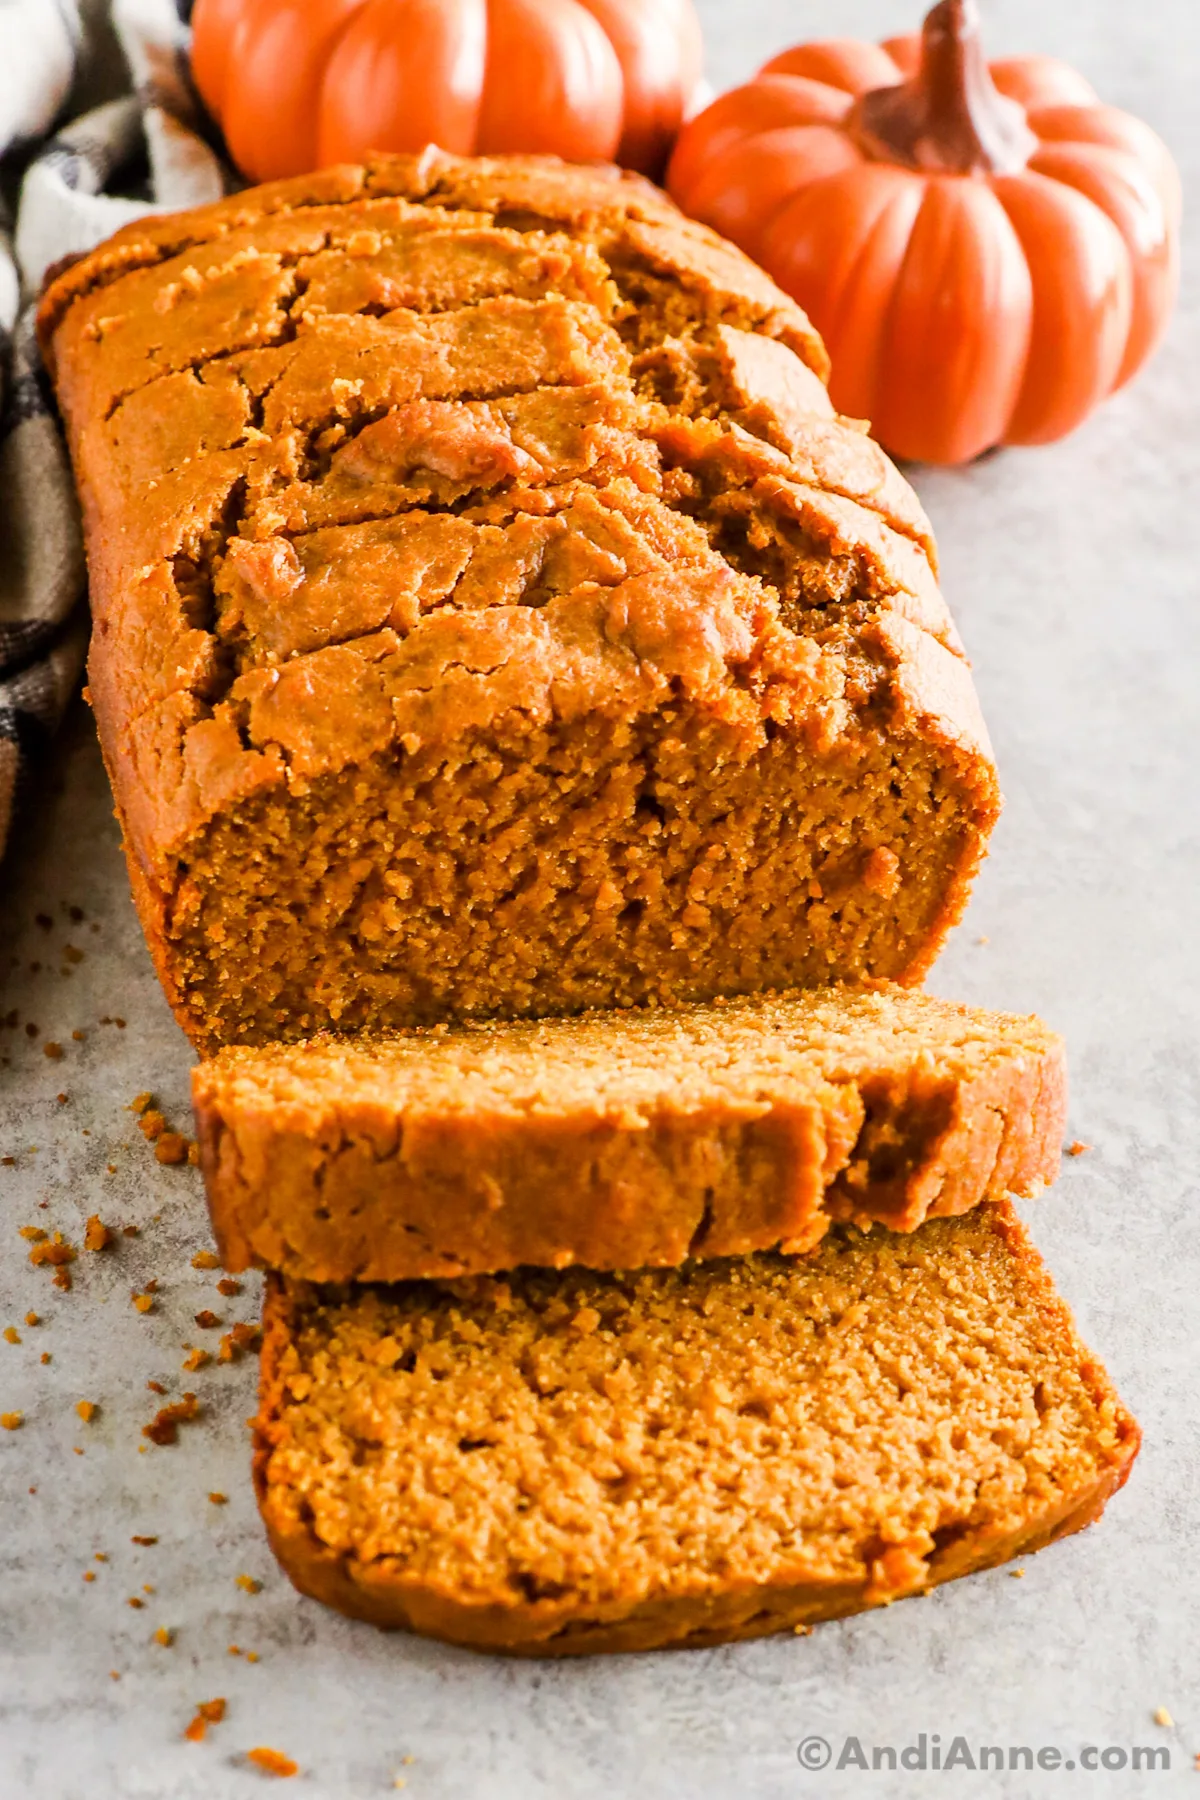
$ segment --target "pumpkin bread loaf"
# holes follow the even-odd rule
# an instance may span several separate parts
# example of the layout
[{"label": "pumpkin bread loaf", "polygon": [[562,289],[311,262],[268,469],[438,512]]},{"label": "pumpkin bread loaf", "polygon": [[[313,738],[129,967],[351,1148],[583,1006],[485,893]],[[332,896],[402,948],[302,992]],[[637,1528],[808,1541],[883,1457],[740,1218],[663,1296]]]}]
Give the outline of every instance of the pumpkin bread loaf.
[{"label": "pumpkin bread loaf", "polygon": [[271,184],[181,216],[140,218],[52,282],[39,315],[85,509],[94,622],[89,682],[142,920],[170,1000],[201,1047],[495,1013],[539,1015],[871,976],[916,980],[960,912],[999,804],[995,776],[967,665],[937,586],[930,528],[911,490],[863,431],[831,411],[823,347],[803,314],[747,259],[638,178],[541,159],[461,159],[431,151]]},{"label": "pumpkin bread loaf", "polygon": [[820,990],[666,1010],[624,1010],[545,1021],[439,1027],[402,1034],[226,1050],[192,1074],[197,1129],[214,1230],[226,1267],[236,1272],[255,1264],[314,1281],[390,1281],[491,1272],[523,1265],[625,1269],[773,1248],[810,1249],[835,1219],[911,1231],[927,1216],[959,1214],[986,1197],[1033,1193],[1056,1177],[1065,1118],[1066,1082],[1062,1042],[1036,1019],[987,1013],[893,986],[876,991]]},{"label": "pumpkin bread loaf", "polygon": [[434,1284],[321,1289],[272,1277],[268,1287],[255,1469],[260,1505],[274,1551],[298,1588],[353,1615],[482,1648],[546,1654],[705,1644],[775,1632],[882,1603],[1035,1549],[1094,1520],[1128,1474],[1140,1433],[1078,1336],[1007,1201],[901,1234],[836,1227],[810,1259],[769,1254],[633,1275],[531,1272]]}]

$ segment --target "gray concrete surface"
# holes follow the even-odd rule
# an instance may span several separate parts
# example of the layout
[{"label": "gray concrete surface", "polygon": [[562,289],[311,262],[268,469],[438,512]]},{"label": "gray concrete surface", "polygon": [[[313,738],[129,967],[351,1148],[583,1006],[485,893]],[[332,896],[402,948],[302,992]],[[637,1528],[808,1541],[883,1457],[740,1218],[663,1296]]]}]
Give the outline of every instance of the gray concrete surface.
[{"label": "gray concrete surface", "polygon": [[[1171,340],[1147,375],[1067,444],[917,478],[942,540],[946,585],[970,646],[1003,773],[1009,806],[968,918],[935,974],[938,990],[974,1001],[1040,1010],[1066,1032],[1073,1056],[1073,1131],[1092,1147],[1029,1214],[1039,1244],[1146,1429],[1134,1478],[1099,1527],[1030,1561],[1020,1582],[1003,1570],[811,1636],[708,1652],[552,1666],[512,1664],[372,1632],[298,1599],[273,1567],[255,1521],[243,1421],[253,1408],[252,1363],[180,1373],[199,1307],[252,1317],[255,1291],[225,1301],[189,1260],[208,1241],[196,1172],[157,1166],[125,1108],[138,1090],[154,1089],[172,1121],[184,1120],[189,1053],[156,988],[129,903],[100,763],[83,709],[71,721],[0,881],[0,1012],[19,1005],[23,1027],[0,1035],[0,1185],[2,1325],[17,1323],[22,1343],[0,1343],[0,1411],[23,1409],[24,1428],[0,1435],[0,1795],[3,1800],[239,1800],[263,1789],[241,1754],[255,1743],[283,1748],[302,1765],[294,1791],[351,1800],[390,1791],[398,1774],[413,1800],[859,1796],[1163,1796],[1200,1791],[1197,1593],[1200,1517],[1197,1421],[1200,956],[1197,945],[1200,628],[1195,567],[1200,346],[1194,259]],[[1113,0],[995,0],[988,10],[997,51],[1039,46],[1076,59],[1106,96],[1153,119],[1181,158],[1193,217],[1200,173],[1200,19],[1187,0],[1133,8]],[[1167,1747],[1171,1771],[805,1773],[795,1748],[808,1735],[904,1748],[921,1734],[1038,1749]],[[796,35],[893,32],[916,11],[897,0],[705,0],[712,77],[724,86]],[[35,1221],[76,1241],[92,1212],[141,1230],[104,1256],[80,1255],[69,1295],[28,1264],[17,1227]],[[144,1447],[138,1431],[157,1405],[146,1380],[199,1391],[206,1413],[172,1448]],[[202,1745],[181,1741],[196,1702],[222,1694],[229,1712]],[[138,1314],[129,1295],[153,1276],[161,1284],[154,1312]],[[79,1398],[101,1405],[90,1425],[75,1416]]]}]

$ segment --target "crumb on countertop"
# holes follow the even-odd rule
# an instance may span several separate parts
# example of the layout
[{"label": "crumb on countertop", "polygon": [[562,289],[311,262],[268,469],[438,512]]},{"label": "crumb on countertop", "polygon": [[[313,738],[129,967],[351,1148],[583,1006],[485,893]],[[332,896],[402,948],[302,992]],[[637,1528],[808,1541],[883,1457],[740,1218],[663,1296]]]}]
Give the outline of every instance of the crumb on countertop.
[{"label": "crumb on countertop", "polygon": [[299,1766],[294,1760],[278,1750],[262,1746],[247,1751],[247,1760],[265,1772],[278,1777],[290,1777],[299,1773]]},{"label": "crumb on countertop", "polygon": [[91,1252],[99,1252],[108,1248],[113,1240],[113,1233],[101,1220],[97,1213],[89,1216],[86,1222],[84,1238],[84,1248]]},{"label": "crumb on countertop", "polygon": [[201,1410],[196,1394],[186,1391],[181,1400],[170,1404],[160,1410],[152,1421],[142,1427],[142,1435],[161,1447],[177,1443],[179,1423],[193,1422],[199,1415]]},{"label": "crumb on countertop", "polygon": [[225,1718],[226,1702],[223,1696],[198,1704],[195,1716],[183,1733],[184,1737],[189,1741],[196,1742],[203,1740],[209,1725],[220,1723]]}]

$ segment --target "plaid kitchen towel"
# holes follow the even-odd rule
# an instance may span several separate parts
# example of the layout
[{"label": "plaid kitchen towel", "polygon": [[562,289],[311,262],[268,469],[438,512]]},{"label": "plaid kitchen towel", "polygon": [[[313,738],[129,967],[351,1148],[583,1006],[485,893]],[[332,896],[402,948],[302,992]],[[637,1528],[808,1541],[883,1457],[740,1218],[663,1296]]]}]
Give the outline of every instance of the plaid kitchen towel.
[{"label": "plaid kitchen towel", "polygon": [[[185,0],[6,0],[0,0],[0,857],[36,754],[53,732],[79,680],[87,638],[82,542],[69,465],[34,337],[33,310],[46,270],[62,259],[86,251],[140,213],[177,209],[217,199],[233,185],[226,168],[200,133],[200,115],[187,78]],[[124,92],[50,132],[74,93],[86,91],[106,33],[114,33],[124,57]],[[3,192],[15,190],[21,172],[15,227],[4,208]]]}]

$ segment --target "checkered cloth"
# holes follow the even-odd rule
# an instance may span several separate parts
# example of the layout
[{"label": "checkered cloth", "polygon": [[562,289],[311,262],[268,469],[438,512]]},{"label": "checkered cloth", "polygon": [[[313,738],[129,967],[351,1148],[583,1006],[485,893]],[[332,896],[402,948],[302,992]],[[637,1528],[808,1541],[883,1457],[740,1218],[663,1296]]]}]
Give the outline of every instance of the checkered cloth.
[{"label": "checkered cloth", "polygon": [[[171,211],[217,199],[233,185],[227,169],[206,139],[186,68],[188,0],[0,0],[0,856],[39,750],[53,733],[79,680],[87,640],[84,557],[70,469],[33,331],[33,306],[47,270],[61,259],[86,251],[131,219],[150,211]],[[124,92],[48,133],[94,67],[102,39],[114,33],[124,57]],[[20,187],[15,226],[3,199]]]}]

